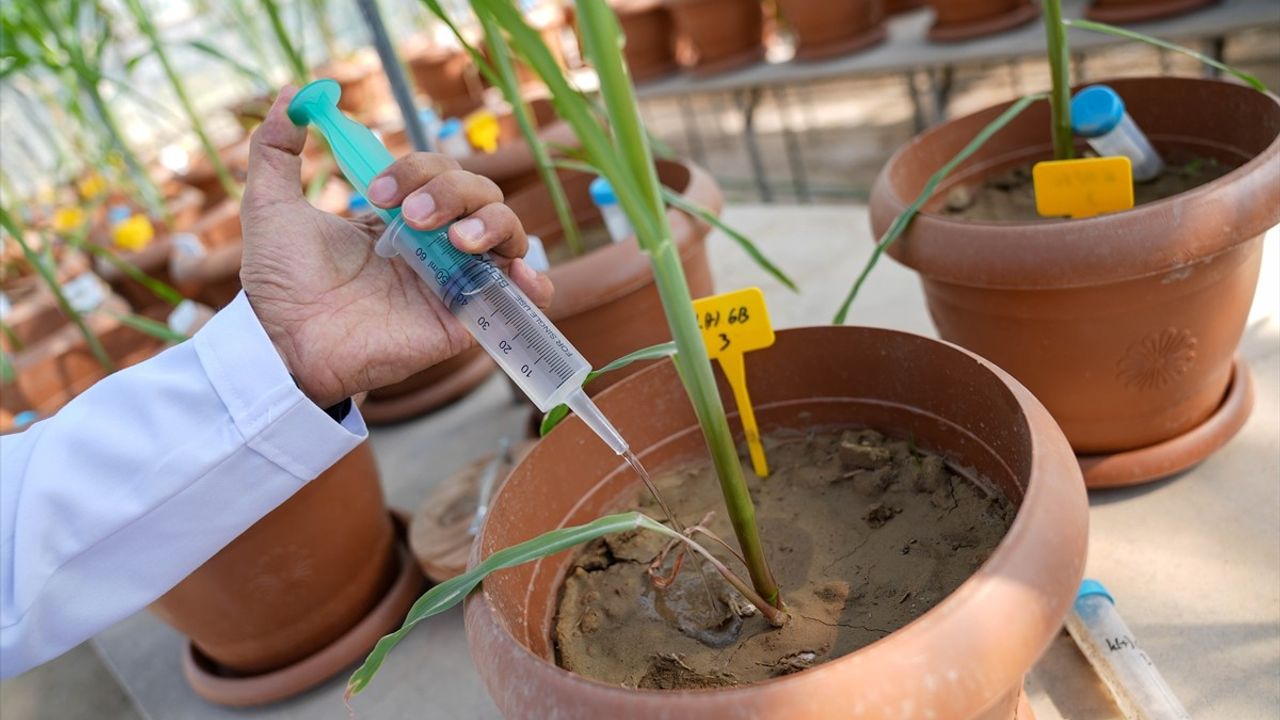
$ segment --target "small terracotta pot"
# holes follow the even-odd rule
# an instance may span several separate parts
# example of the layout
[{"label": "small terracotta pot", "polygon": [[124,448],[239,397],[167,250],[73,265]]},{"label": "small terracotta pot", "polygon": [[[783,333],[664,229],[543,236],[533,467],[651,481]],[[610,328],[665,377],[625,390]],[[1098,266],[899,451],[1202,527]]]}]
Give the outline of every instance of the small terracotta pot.
[{"label": "small terracotta pot", "polygon": [[314,75],[318,78],[331,78],[339,83],[341,90],[339,108],[344,112],[364,122],[375,120],[393,103],[390,85],[377,56],[370,51],[357,53],[349,58],[331,61],[314,69]]},{"label": "small terracotta pot", "polygon": [[232,199],[227,199],[205,212],[189,231],[199,239],[204,254],[196,256],[188,254],[180,247],[172,247],[169,266],[174,285],[186,296],[216,309],[222,308],[235,298],[241,287],[239,276],[243,247],[239,202]]},{"label": "small terracotta pot", "polygon": [[676,55],[675,30],[671,14],[661,0],[618,0],[611,4],[618,17],[625,39],[623,50],[632,81],[637,84],[669,75],[679,69]]},{"label": "small terracotta pot", "polygon": [[[753,685],[725,689],[673,692],[627,688],[585,679],[555,665],[550,633],[560,586],[573,558],[574,550],[493,574],[467,599],[465,617],[472,657],[500,711],[511,720],[548,718],[797,719],[849,717],[856,707],[863,718],[900,718],[908,707],[912,716],[968,720],[1013,720],[1025,675],[1058,632],[1080,583],[1086,553],[1088,508],[1079,468],[1062,432],[1032,394],[997,367],[953,345],[895,331],[849,327],[816,327],[778,331],[776,345],[752,354],[746,368],[758,419],[764,429],[862,425],[906,437],[990,478],[1018,508],[1013,524],[987,561],[951,594],[911,623],[861,650],[800,672]],[[520,463],[497,494],[472,554],[471,565],[498,550],[552,529],[593,520],[636,492],[639,481],[576,417],[558,426]],[[689,402],[670,361],[638,373],[595,399],[651,471],[677,466],[707,452]],[[720,394],[732,408],[732,394],[721,382]]]},{"label": "small terracotta pot", "polygon": [[274,671],[304,659],[333,642],[360,621],[384,597],[399,568],[391,518],[385,504],[371,448],[367,441],[270,512],[149,607],[156,616],[187,636],[204,657],[220,666],[223,675],[251,675]]},{"label": "small terracotta pot", "polygon": [[[15,415],[32,410],[41,418],[50,416],[72,399],[108,374],[91,351],[79,329],[72,323],[66,322],[12,356],[13,379],[4,382],[0,397],[0,431],[11,430]],[[110,296],[99,311],[86,314],[85,321],[90,330],[101,342],[106,352],[118,369],[130,366],[150,357],[163,348],[163,342],[124,325],[114,316],[131,312],[128,304],[117,296]]]},{"label": "small terracotta pot", "polygon": [[[180,182],[198,190],[203,194],[206,207],[211,207],[226,199],[228,195],[216,173],[211,162],[205,154],[200,153],[192,156],[187,170],[176,177]],[[250,135],[245,135],[234,141],[219,148],[218,155],[236,182],[243,184],[247,178],[250,149]]]},{"label": "small terracotta pot", "polygon": [[678,52],[681,63],[697,75],[709,75],[724,72],[759,61],[764,57],[765,49],[763,42],[764,24],[764,12],[758,0],[663,0],[672,13],[677,32]]},{"label": "small terracotta pot", "polygon": [[[647,257],[640,252],[633,237],[552,266],[549,275],[557,291],[547,315],[595,368],[637,349],[670,340],[670,334]],[[712,294],[713,289],[704,240],[710,227],[673,208],[667,214],[690,288],[695,298]],[[563,232],[544,187],[536,186],[509,198],[507,203],[520,218],[527,232],[538,235],[549,250],[563,242]],[[688,162],[658,161],[659,180],[687,198],[718,214],[723,204],[719,189],[708,173]],[[580,228],[602,222],[599,211],[592,202],[587,189],[594,175],[565,171],[560,174],[569,201]],[[589,386],[593,393],[640,369],[640,363],[600,377]]]},{"label": "small terracotta pot", "polygon": [[1146,21],[1183,14],[1214,4],[1218,0],[1094,0],[1085,12],[1088,19],[1100,22],[1126,24]]},{"label": "small terracotta pot", "polygon": [[[11,305],[9,313],[3,317],[7,330],[0,334],[0,350],[12,353],[38,342],[63,327],[69,320],[63,315],[55,297],[43,280],[33,271],[31,275],[5,279],[3,290]],[[91,264],[89,257],[79,250],[63,246],[57,256],[56,280],[63,285],[90,270]]]},{"label": "small terracotta pot", "polygon": [[962,41],[998,33],[1026,24],[1039,16],[1040,8],[1030,0],[927,0],[935,12],[935,20],[927,35],[929,41],[940,42]]},{"label": "small terracotta pot", "polygon": [[927,4],[926,0],[886,0],[885,5],[885,10],[888,15],[895,15],[912,11],[923,7]]},{"label": "small terracotta pot", "polygon": [[851,53],[878,44],[887,38],[887,29],[884,23],[886,17],[884,0],[778,0],[781,11],[794,32],[796,43],[795,58],[799,60],[819,60]]},{"label": "small terracotta pot", "polygon": [[448,360],[437,364],[396,383],[370,391],[361,411],[366,421],[373,425],[391,424],[415,418],[448,404],[466,395],[486,380],[496,367],[486,353],[478,347],[473,347]]},{"label": "small terracotta pot", "polygon": [[[1153,445],[1190,431],[1211,415],[1222,401],[1232,374],[1232,356],[1241,336],[1258,277],[1264,231],[1280,221],[1280,104],[1275,96],[1226,82],[1179,78],[1148,78],[1107,81],[1124,99],[1129,113],[1171,163],[1207,157],[1244,166],[1188,192],[1127,211],[1085,219],[1008,223],[973,222],[932,213],[951,187],[980,185],[983,179],[1051,156],[1048,103],[1034,104],[960,165],[889,253],[920,273],[933,322],[942,336],[994,361],[1027,385],[1050,409],[1079,453],[1110,453]],[[909,142],[890,159],[875,184],[869,209],[877,237],[920,191],[929,176],[1007,106],[1003,105],[940,125]]]},{"label": "small terracotta pot", "polygon": [[[495,153],[478,152],[457,160],[463,169],[487,177],[495,182],[506,196],[540,181],[534,157],[523,137],[513,113],[508,110],[499,116],[499,144]],[[558,118],[548,97],[536,97],[527,102],[542,141],[549,146],[575,146],[578,140],[571,127]],[[405,130],[402,128],[384,133],[383,141],[393,156],[399,157],[414,150]]]},{"label": "small terracotta pot", "polygon": [[[156,235],[147,246],[136,252],[115,247],[110,235],[105,205],[94,219],[88,237],[90,241],[109,249],[123,261],[136,267],[152,278],[172,284],[168,261],[172,246],[171,235],[175,232],[188,230],[201,214],[206,197],[200,190],[176,182],[171,189],[173,194],[166,199],[166,209],[171,219],[151,218]],[[94,271],[111,285],[114,291],[124,297],[133,308],[142,311],[168,305],[143,284],[130,277],[110,262],[102,258],[94,258]],[[136,214],[144,211],[134,200],[111,203],[129,205]]]},{"label": "small terracotta pot", "polygon": [[425,94],[436,107],[442,118],[462,117],[483,106],[483,89],[471,58],[464,50],[419,44],[410,48],[405,59],[418,89]]}]

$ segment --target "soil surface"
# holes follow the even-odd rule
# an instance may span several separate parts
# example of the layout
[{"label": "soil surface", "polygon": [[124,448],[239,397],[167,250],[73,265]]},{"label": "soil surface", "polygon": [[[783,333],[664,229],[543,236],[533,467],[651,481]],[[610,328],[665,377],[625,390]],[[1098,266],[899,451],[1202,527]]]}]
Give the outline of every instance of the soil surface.
[{"label": "soil surface", "polygon": [[[559,664],[596,680],[632,687],[667,689],[708,688],[744,684],[795,672],[855,651],[904,626],[943,599],[982,565],[1009,528],[1015,512],[1012,504],[989,484],[904,440],[887,439],[871,429],[818,432],[779,432],[763,438],[773,474],[763,482],[744,464],[769,560],[792,618],[783,628],[774,628],[707,565],[703,569],[715,601],[714,605],[691,557],[670,586],[660,590],[647,572],[667,541],[654,533],[634,532],[605,538],[586,546],[563,586],[554,630]],[[713,470],[706,461],[655,475],[655,482],[685,525],[693,525],[714,510],[707,527],[736,547]],[[647,493],[635,497],[631,505],[658,519],[663,516]],[[745,578],[743,566],[710,540],[702,543]],[[675,552],[661,566],[661,576],[669,579]]]},{"label": "soil surface", "polygon": [[[972,187],[958,186],[948,193],[942,209],[943,214],[975,221],[1025,222],[1043,219],[1036,211],[1031,165],[1023,166],[989,179],[975,193]],[[1237,167],[1211,159],[1191,159],[1176,161],[1166,156],[1165,169],[1154,179],[1134,185],[1134,202],[1137,206],[1174,196],[1223,176]]]},{"label": "soil surface", "polygon": [[[597,222],[579,225],[584,254],[609,245],[612,241],[611,236],[602,220],[595,221]],[[550,247],[546,248],[548,261],[554,266],[575,258],[566,242],[561,238]]]}]

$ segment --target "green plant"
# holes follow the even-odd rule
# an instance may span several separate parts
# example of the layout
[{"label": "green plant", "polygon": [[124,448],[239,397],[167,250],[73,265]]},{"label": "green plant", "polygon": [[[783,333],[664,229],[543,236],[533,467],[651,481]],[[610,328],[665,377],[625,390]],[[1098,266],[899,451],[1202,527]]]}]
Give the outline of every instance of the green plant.
[{"label": "green plant", "polygon": [[1060,0],[1043,0],[1052,88],[1049,94],[1030,95],[1019,99],[1007,110],[981,130],[964,148],[934,173],[914,201],[894,220],[881,238],[833,318],[833,324],[844,324],[859,292],[885,250],[903,234],[928,200],[933,196],[941,182],[961,163],[976,152],[995,134],[1031,104],[1047,98],[1051,104],[1051,135],[1056,159],[1070,159],[1074,154],[1074,142],[1070,117],[1070,80],[1068,72],[1069,50],[1065,31],[1069,27],[1108,34],[1184,54],[1236,77],[1260,92],[1267,92],[1266,86],[1254,76],[1184,47],[1127,29],[1085,20],[1064,20],[1061,16]]},{"label": "green plant", "polygon": [[[69,99],[67,109],[74,113],[82,126],[94,133],[101,131],[125,163],[142,202],[154,216],[163,217],[165,213],[161,195],[123,133],[112,106],[102,94],[101,85],[110,81],[117,89],[127,90],[128,86],[108,77],[104,71],[104,57],[114,38],[113,18],[100,3],[86,0],[51,0],[47,2],[4,3],[0,13],[0,78],[19,72],[50,77],[76,90]],[[92,113],[86,111],[80,104],[80,97],[87,99]]]},{"label": "green plant", "polygon": [[283,55],[292,81],[299,85],[304,84],[309,76],[309,70],[302,53],[285,27],[279,4],[274,0],[258,0],[267,15],[272,33],[279,49]]},{"label": "green plant", "polygon": [[229,171],[204,127],[203,119],[190,99],[182,79],[175,69],[170,59],[165,45],[147,10],[143,5],[141,0],[124,0],[124,4],[133,17],[139,29],[147,39],[150,45],[150,53],[156,58],[170,83],[175,95],[200,143],[206,157],[211,164],[220,183],[229,196],[237,199],[241,196],[242,190]]},{"label": "green plant", "polygon": [[692,309],[692,300],[668,222],[667,205],[620,50],[621,34],[616,18],[604,0],[578,0],[579,31],[586,45],[586,55],[599,76],[605,116],[603,120],[592,103],[568,83],[541,38],[508,0],[475,0],[473,7],[483,20],[504,33],[517,53],[548,84],[557,112],[574,128],[591,168],[608,179],[635,229],[640,247],[648,256],[674,341],[669,345],[645,349],[611,364],[612,368],[640,359],[671,354],[699,422],[719,479],[729,516],[751,580],[749,586],[686,535],[637,513],[604,517],[583,526],[552,531],[530,541],[494,553],[468,574],[432,589],[417,602],[400,630],[383,638],[348,683],[348,697],[364,689],[391,649],[417,622],[460,601],[492,571],[552,554],[605,534],[640,528],[670,536],[708,560],[725,578],[776,624],[787,621],[781,595],[764,556],[752,504],[704,343]]}]

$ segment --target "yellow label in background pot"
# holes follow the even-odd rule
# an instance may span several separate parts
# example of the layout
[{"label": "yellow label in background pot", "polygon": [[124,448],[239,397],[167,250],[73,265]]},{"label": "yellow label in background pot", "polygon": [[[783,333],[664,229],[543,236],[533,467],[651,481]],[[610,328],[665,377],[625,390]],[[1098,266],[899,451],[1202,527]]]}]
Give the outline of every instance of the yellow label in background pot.
[{"label": "yellow label in background pot", "polygon": [[1032,169],[1037,212],[1043,217],[1061,217],[1082,218],[1133,208],[1134,200],[1131,160],[1127,157],[1115,156],[1039,162]]},{"label": "yellow label in background pot", "polygon": [[130,251],[139,251],[147,247],[154,238],[155,234],[154,228],[149,218],[142,214],[136,214],[117,224],[112,230],[112,241],[119,248]]},{"label": "yellow label in background pot", "polygon": [[56,211],[52,219],[52,227],[55,232],[64,235],[70,234],[80,229],[85,224],[85,214],[82,208],[74,206],[60,208]]},{"label": "yellow label in background pot", "polygon": [[755,472],[760,478],[768,477],[769,470],[746,384],[744,353],[769,347],[775,343],[775,335],[769,318],[762,291],[753,287],[694,300],[693,306],[709,357],[718,360],[733,391],[743,426]]},{"label": "yellow label in background pot", "polygon": [[464,130],[470,144],[489,155],[497,151],[500,132],[500,127],[498,119],[491,111],[482,109],[474,112],[467,116],[464,121]]}]

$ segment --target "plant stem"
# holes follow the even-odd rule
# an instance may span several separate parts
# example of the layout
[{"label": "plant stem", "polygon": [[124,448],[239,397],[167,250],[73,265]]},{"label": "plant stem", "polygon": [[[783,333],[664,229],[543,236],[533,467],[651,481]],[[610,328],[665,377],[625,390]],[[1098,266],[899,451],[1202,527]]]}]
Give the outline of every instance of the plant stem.
[{"label": "plant stem", "polygon": [[259,0],[267,14],[271,27],[281,51],[284,55],[293,80],[298,85],[304,84],[309,74],[307,64],[297,49],[284,26],[279,7],[276,0]]},{"label": "plant stem", "polygon": [[538,172],[549,194],[564,234],[564,240],[573,256],[582,255],[583,249],[580,232],[556,169],[548,151],[538,134],[534,120],[522,96],[517,76],[511,60],[510,49],[499,27],[489,15],[481,13],[480,18],[493,61],[495,73],[500,81],[499,86],[511,107],[514,116],[528,147],[533,155]]},{"label": "plant stem", "polygon": [[656,284],[677,350],[676,365],[696,414],[715,467],[728,513],[757,593],[776,608],[782,606],[779,588],[767,563],[756,522],[754,508],[700,330],[692,309],[692,299],[669,225],[660,184],[634,94],[617,42],[621,35],[616,17],[603,0],[582,0],[577,3],[580,27],[588,55],[598,75],[616,147],[623,156],[623,172],[629,172],[632,183],[622,191],[638,190],[639,197],[629,198],[629,215],[642,248],[649,252]]},{"label": "plant stem", "polygon": [[232,25],[238,30],[241,37],[254,55],[264,75],[270,76],[273,64],[270,60],[264,48],[258,25],[254,21],[244,4],[246,0],[230,0],[229,6],[232,14]]},{"label": "plant stem", "polygon": [[1069,46],[1067,40],[1067,29],[1062,19],[1061,0],[1043,0],[1042,7],[1047,40],[1047,51],[1051,74],[1052,87],[1050,98],[1052,124],[1051,129],[1055,160],[1066,160],[1074,157],[1074,138],[1071,125],[1070,108]]},{"label": "plant stem", "polygon": [[237,200],[241,197],[242,189],[232,176],[205,130],[202,119],[189,98],[182,80],[172,65],[156,28],[139,0],[124,0],[134,17],[139,28],[148,39],[153,53],[159,62],[205,153],[220,183],[229,196]]},{"label": "plant stem", "polygon": [[0,226],[12,236],[18,244],[26,260],[36,271],[52,293],[61,311],[78,329],[84,338],[91,352],[106,372],[114,372],[115,366],[99,339],[88,327],[83,316],[72,307],[64,295],[56,274],[56,268],[45,263],[26,241],[23,233],[23,229],[4,207],[0,207]]}]

